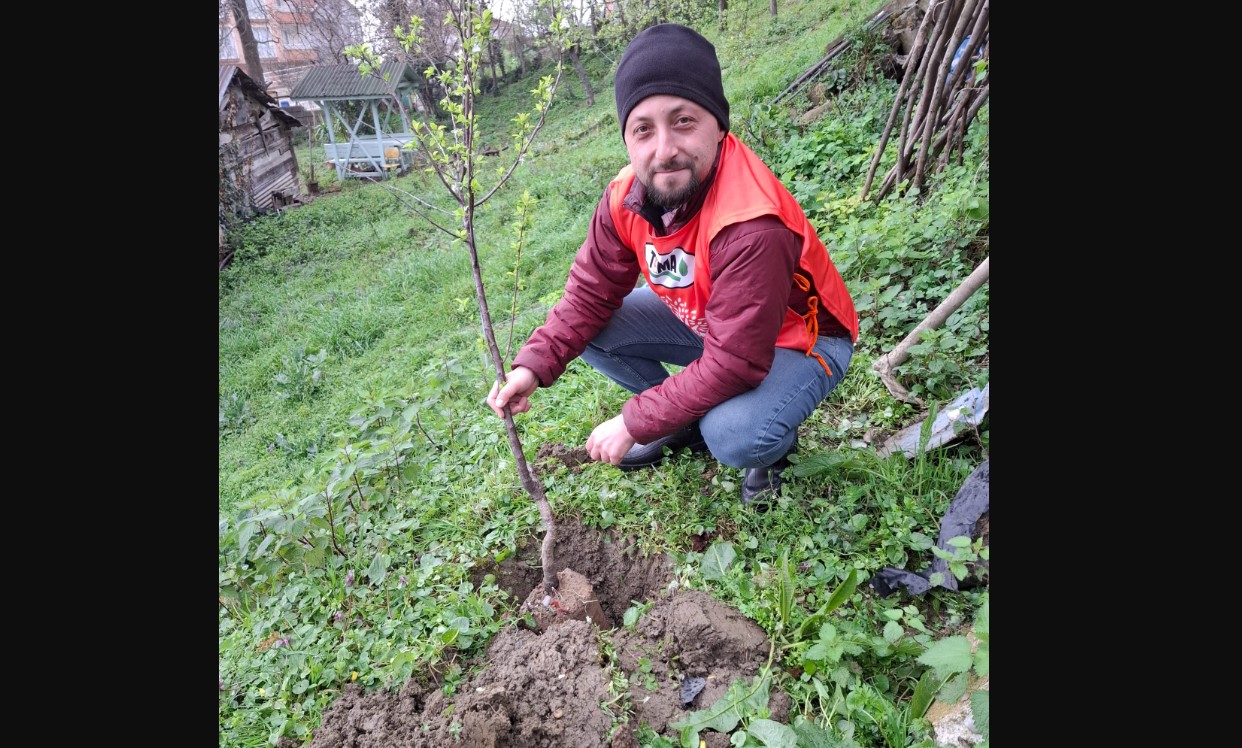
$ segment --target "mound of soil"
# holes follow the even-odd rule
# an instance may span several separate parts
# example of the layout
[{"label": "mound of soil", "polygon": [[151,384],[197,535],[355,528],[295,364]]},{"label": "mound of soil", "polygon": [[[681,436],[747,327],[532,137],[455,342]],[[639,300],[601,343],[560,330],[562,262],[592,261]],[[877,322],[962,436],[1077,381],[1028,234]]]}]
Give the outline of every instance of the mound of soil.
[{"label": "mound of soil", "polygon": [[[416,674],[396,693],[385,691],[366,692],[351,683],[325,712],[321,726],[314,733],[311,748],[429,748],[450,745],[472,748],[580,746],[638,746],[634,735],[643,724],[675,741],[678,735],[668,727],[692,710],[709,709],[735,679],[751,679],[766,663],[771,644],[756,624],[701,591],[669,590],[673,561],[665,555],[639,556],[632,545],[568,521],[558,523],[557,550],[561,584],[555,597],[542,594],[538,541],[529,542],[506,562],[478,572],[494,574],[501,587],[522,603],[522,612],[545,612],[535,630],[517,624],[498,633],[451,697]],[[775,689],[769,704],[772,720],[788,720],[789,696]],[[652,603],[631,629],[619,625],[633,601]],[[705,731],[702,736],[709,747],[730,745],[726,735]],[[622,707],[626,695],[618,692],[618,669],[628,681],[629,714]]]}]

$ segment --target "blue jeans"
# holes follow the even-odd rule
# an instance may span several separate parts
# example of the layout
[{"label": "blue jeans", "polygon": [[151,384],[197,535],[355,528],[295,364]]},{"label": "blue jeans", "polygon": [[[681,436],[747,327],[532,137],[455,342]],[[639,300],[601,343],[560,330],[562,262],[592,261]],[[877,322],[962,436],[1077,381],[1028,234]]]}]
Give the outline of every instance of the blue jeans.
[{"label": "blue jeans", "polygon": [[[705,414],[699,423],[702,435],[713,456],[723,464],[737,468],[768,467],[785,456],[795,440],[797,428],[843,379],[855,350],[849,338],[819,336],[815,348],[833,372],[830,378],[816,358],[795,350],[776,348],[771,370],[758,387],[720,403]],[[681,322],[646,285],[631,292],[606,326],[586,347],[581,359],[636,395],[664,381],[670,375],[663,364],[685,366],[702,356],[704,341]]]}]

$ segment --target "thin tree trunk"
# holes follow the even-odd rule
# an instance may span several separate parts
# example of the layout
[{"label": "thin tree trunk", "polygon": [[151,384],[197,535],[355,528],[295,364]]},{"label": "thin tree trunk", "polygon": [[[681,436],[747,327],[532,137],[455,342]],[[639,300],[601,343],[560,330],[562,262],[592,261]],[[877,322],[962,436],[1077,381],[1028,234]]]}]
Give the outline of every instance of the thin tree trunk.
[{"label": "thin tree trunk", "polygon": [[[899,182],[903,179],[908,155],[908,143],[911,130],[911,120],[916,107],[915,101],[922,102],[920,95],[929,63],[933,55],[933,46],[947,14],[945,3],[949,0],[942,0],[934,6],[929,5],[926,17],[933,17],[934,23],[925,52],[919,61],[914,80],[907,93],[899,136],[894,182]],[[885,191],[883,188],[876,198],[881,200]]]},{"label": "thin tree trunk", "polygon": [[976,9],[975,22],[970,34],[970,42],[965,50],[946,87],[948,91],[953,91],[961,85],[963,81],[967,79],[968,71],[974,67],[968,62],[973,59],[975,50],[980,49],[987,34],[988,21],[990,14],[990,4],[987,0],[983,0],[982,4]]},{"label": "thin tree trunk", "polygon": [[925,31],[932,17],[932,13],[926,13],[923,18],[916,34],[914,47],[906,62],[906,69],[883,133],[865,180],[861,195],[861,200],[866,200],[875,173],[890,136],[898,114],[903,109],[902,104],[908,89],[915,77],[913,69],[917,69],[925,48]]},{"label": "thin tree trunk", "polygon": [[929,109],[926,116],[926,122],[917,160],[913,185],[917,188],[921,187],[925,176],[928,153],[944,102],[942,96],[948,76],[948,70],[955,52],[965,34],[967,26],[973,18],[977,0],[965,0],[949,39],[949,43],[943,47],[944,52],[936,72]]},{"label": "thin tree trunk", "polygon": [[[544,488],[539,480],[531,471],[527,462],[510,408],[507,404],[503,409],[505,425],[511,450],[515,460],[522,485],[528,495],[534,498],[545,526],[545,533],[541,550],[544,593],[551,594],[557,586],[557,571],[554,557],[556,526]],[[503,361],[495,336],[485,292],[474,233],[474,194],[468,191],[463,222],[466,233],[477,300],[479,304],[485,341],[497,374],[497,380],[502,386],[506,380]]]},{"label": "thin tree trunk", "polygon": [[917,135],[922,130],[924,117],[931,102],[931,89],[934,85],[931,72],[937,68],[944,53],[943,47],[944,37],[955,0],[944,0],[938,7],[938,13],[929,44],[929,52],[920,68],[920,76],[921,90],[917,105],[911,119],[911,125],[903,140],[905,147],[901,152],[903,168],[907,164],[913,154],[915,145],[919,142]]},{"label": "thin tree trunk", "polygon": [[248,75],[262,88],[266,90],[266,83],[257,45],[245,0],[229,0],[242,43],[243,53]]},{"label": "thin tree trunk", "polygon": [[769,8],[770,12],[770,16],[773,18],[777,18],[778,12],[777,0],[770,0]]},{"label": "thin tree trunk", "polygon": [[574,45],[569,50],[570,57],[583,88],[587,106],[593,106],[595,102],[592,88],[589,79],[581,62],[578,50],[578,45]]},{"label": "thin tree trunk", "polygon": [[728,0],[718,0],[718,29],[723,32],[727,27],[727,23],[726,16],[728,8]]}]

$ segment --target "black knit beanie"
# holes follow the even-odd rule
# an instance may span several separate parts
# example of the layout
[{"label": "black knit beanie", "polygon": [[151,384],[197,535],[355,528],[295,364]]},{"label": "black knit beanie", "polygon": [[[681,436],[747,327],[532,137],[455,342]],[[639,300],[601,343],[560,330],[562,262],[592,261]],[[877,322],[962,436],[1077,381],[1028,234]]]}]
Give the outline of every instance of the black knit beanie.
[{"label": "black knit beanie", "polygon": [[724,94],[720,67],[713,44],[691,28],[675,24],[661,24],[648,28],[637,35],[628,46],[619,64],[615,79],[615,95],[622,134],[624,141],[626,119],[634,107],[644,98],[659,94],[679,96],[695,102],[711,112],[725,131],[729,130],[729,104]]}]

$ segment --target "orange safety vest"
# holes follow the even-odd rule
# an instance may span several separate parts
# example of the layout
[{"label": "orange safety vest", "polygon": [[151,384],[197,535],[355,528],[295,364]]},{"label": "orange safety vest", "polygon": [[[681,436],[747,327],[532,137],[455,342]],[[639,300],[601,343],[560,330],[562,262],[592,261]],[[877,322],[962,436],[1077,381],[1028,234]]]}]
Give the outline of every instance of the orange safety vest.
[{"label": "orange safety vest", "polygon": [[775,346],[802,351],[815,357],[831,376],[827,363],[812,350],[818,336],[817,306],[821,305],[850,332],[852,342],[858,338],[858,319],[853,302],[840,275],[797,200],[754,153],[730,132],[723,141],[717,173],[700,210],[686,225],[668,236],[654,236],[647,220],[622,205],[636,177],[632,166],[626,165],[611,182],[610,216],[622,241],[638,255],[641,270],[649,286],[681,321],[702,338],[707,332],[706,306],[711,290],[709,246],[712,240],[725,226],[772,214],[802,238],[801,257],[791,282],[806,292],[812,284],[799,270],[809,272],[819,295],[807,297],[808,311],[805,316],[788,307]]}]

